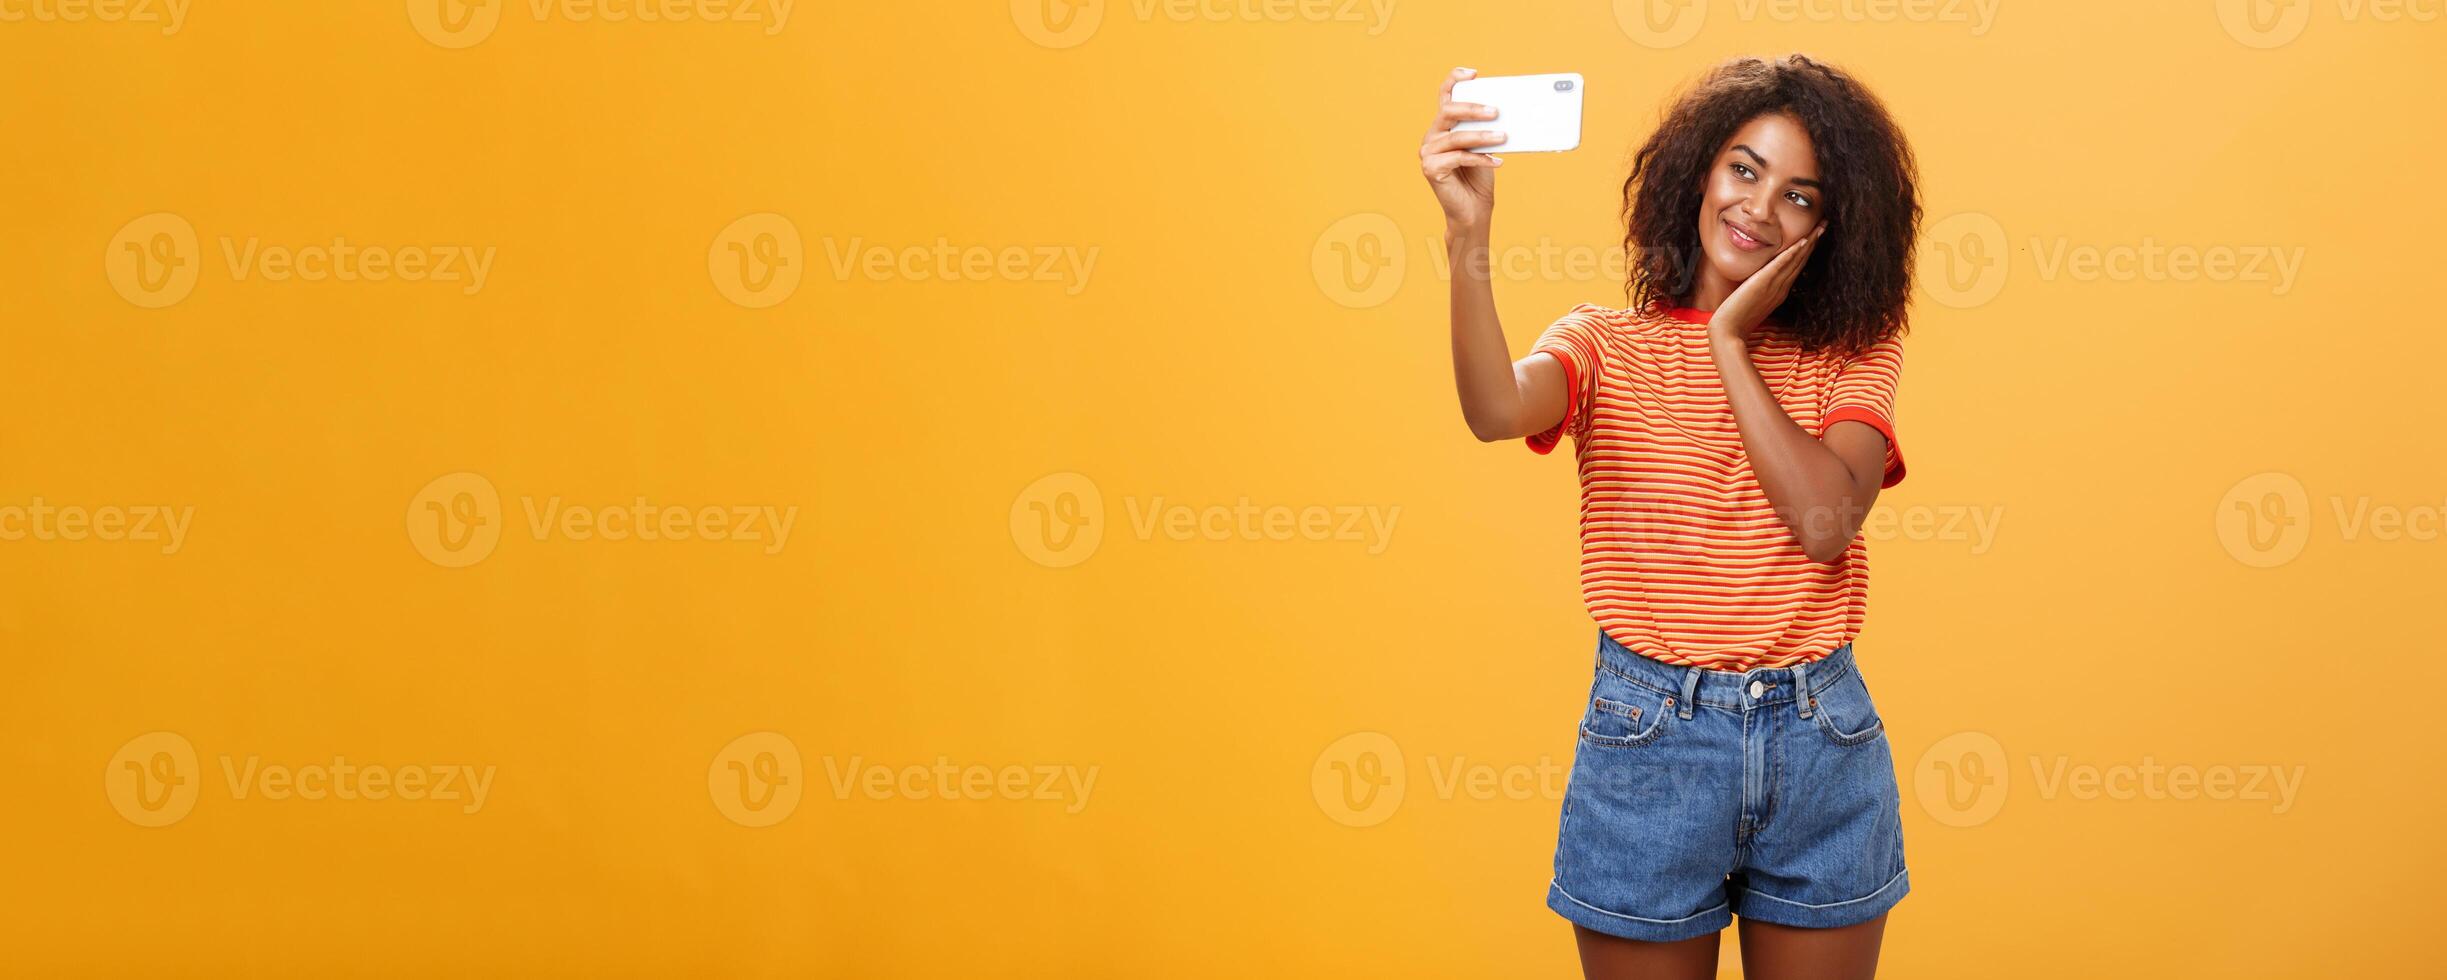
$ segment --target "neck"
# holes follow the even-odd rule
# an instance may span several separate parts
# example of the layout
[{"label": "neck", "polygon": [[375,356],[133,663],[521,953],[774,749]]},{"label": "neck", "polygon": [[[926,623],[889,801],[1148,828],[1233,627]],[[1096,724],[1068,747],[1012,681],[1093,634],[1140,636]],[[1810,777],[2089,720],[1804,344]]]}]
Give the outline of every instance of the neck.
[{"label": "neck", "polygon": [[1730,296],[1738,285],[1720,276],[1711,268],[1703,267],[1699,272],[1698,280],[1693,290],[1683,301],[1690,309],[1709,312],[1717,310]]}]

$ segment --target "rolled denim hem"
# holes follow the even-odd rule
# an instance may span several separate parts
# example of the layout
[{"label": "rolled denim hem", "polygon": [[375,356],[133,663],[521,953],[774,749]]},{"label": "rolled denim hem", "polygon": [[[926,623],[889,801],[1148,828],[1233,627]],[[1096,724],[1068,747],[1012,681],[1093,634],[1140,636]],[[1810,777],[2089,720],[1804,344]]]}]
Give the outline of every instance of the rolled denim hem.
[{"label": "rolled denim hem", "polygon": [[1908,870],[1900,871],[1884,885],[1867,895],[1846,901],[1813,905],[1782,899],[1753,889],[1741,888],[1734,900],[1736,914],[1744,918],[1775,924],[1803,928],[1837,928],[1866,922],[1888,911],[1909,893]]},{"label": "rolled denim hem", "polygon": [[1731,906],[1724,904],[1678,919],[1651,919],[1605,910],[1575,898],[1557,882],[1551,883],[1547,905],[1564,918],[1594,931],[1620,938],[1650,942],[1673,942],[1721,932],[1732,920]]}]

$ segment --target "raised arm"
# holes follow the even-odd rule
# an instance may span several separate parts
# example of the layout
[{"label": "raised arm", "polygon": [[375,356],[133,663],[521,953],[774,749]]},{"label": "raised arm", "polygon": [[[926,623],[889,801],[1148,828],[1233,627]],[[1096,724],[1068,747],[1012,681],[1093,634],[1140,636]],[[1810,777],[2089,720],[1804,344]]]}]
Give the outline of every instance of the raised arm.
[{"label": "raised arm", "polygon": [[1475,149],[1504,142],[1503,132],[1455,131],[1452,126],[1462,121],[1493,119],[1496,111],[1483,105],[1451,102],[1453,84],[1476,74],[1464,67],[1449,74],[1440,88],[1438,113],[1419,149],[1423,171],[1446,217],[1445,244],[1451,271],[1451,338],[1456,387],[1465,421],[1475,437],[1488,442],[1523,437],[1552,428],[1564,418],[1568,393],[1564,366],[1552,355],[1536,354],[1512,361],[1495,306],[1488,253],[1494,170],[1502,161]]}]

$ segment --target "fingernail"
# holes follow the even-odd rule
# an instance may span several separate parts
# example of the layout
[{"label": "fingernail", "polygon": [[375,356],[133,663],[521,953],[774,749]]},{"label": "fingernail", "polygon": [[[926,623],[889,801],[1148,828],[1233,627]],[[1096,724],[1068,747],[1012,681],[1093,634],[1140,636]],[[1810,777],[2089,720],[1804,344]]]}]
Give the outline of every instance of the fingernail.
[{"label": "fingernail", "polygon": [[1494,165],[1501,166],[1504,162],[1502,158],[1490,155],[1490,159],[1493,161]]},{"label": "fingernail", "polygon": [[1468,75],[1475,75],[1475,69],[1466,67],[1461,67],[1456,69],[1457,72]]}]

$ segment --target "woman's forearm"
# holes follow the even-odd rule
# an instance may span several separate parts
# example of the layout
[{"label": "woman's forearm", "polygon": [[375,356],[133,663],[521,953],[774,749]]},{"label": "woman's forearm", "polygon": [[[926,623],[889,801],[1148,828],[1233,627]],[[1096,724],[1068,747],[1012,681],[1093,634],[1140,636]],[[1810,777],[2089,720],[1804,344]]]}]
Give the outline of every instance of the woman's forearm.
[{"label": "woman's forearm", "polygon": [[1838,561],[1856,536],[1877,493],[1883,470],[1863,474],[1825,441],[1810,434],[1784,411],[1757,371],[1743,338],[1719,336],[1711,338],[1712,353],[1734,411],[1744,448],[1769,503],[1811,559],[1822,562]]},{"label": "woman's forearm", "polygon": [[1523,395],[1496,309],[1486,255],[1489,237],[1485,226],[1447,228],[1446,248],[1450,270],[1451,342],[1455,381],[1464,418],[1471,432],[1485,442],[1527,435],[1522,429]]}]

